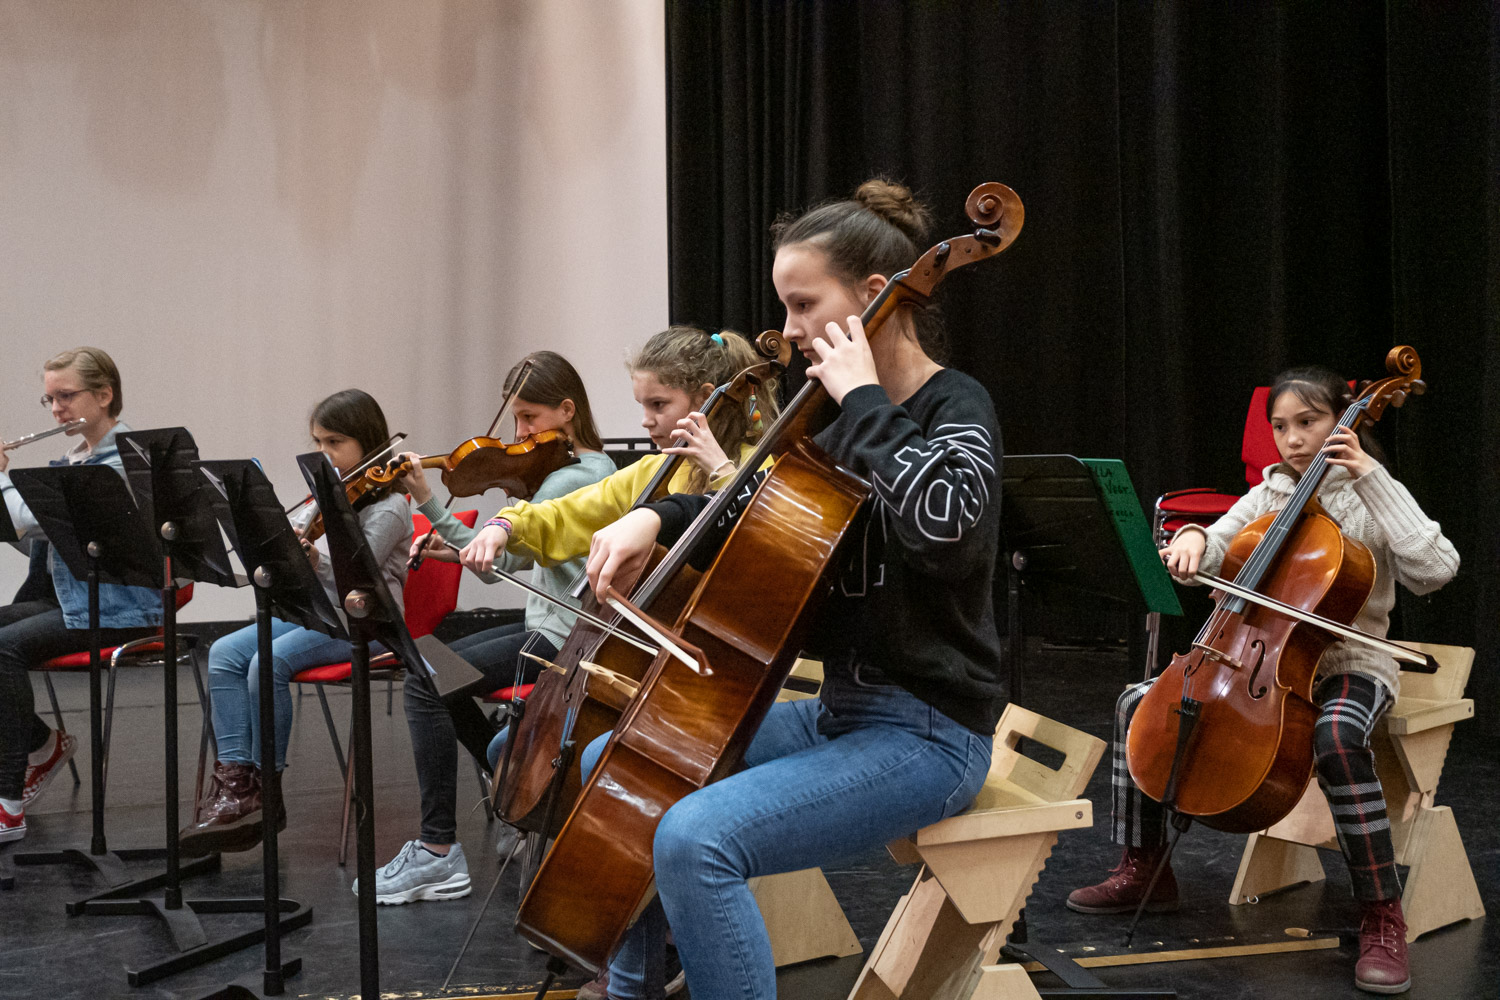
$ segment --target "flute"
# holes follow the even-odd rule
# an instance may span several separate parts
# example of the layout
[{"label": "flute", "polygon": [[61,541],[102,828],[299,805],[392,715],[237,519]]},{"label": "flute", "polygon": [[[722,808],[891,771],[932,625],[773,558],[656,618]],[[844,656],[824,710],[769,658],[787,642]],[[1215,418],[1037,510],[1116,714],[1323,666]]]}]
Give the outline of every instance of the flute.
[{"label": "flute", "polygon": [[8,451],[51,436],[83,427],[87,422],[83,417],[64,424],[58,425],[47,430],[22,436],[12,441],[0,441],[0,451]]}]

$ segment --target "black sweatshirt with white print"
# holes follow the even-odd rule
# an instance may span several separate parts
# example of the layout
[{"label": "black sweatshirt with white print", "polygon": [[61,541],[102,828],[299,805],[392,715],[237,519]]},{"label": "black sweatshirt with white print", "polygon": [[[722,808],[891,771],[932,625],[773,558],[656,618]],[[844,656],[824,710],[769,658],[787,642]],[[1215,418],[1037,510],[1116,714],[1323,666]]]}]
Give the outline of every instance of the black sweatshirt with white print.
[{"label": "black sweatshirt with white print", "polygon": [[[837,555],[837,579],[813,629],[806,654],[823,660],[831,675],[859,666],[858,678],[897,684],[959,723],[986,737],[993,733],[1006,698],[994,617],[993,584],[999,538],[1001,441],[992,402],[979,382],[953,369],[941,369],[899,407],[879,385],[860,386],[845,395],[839,417],[814,439],[831,457],[872,484],[872,494]],[[676,494],[650,505],[663,520],[659,540],[670,546],[708,503],[708,497]],[[697,550],[709,562],[764,476],[764,471],[749,481]]]}]

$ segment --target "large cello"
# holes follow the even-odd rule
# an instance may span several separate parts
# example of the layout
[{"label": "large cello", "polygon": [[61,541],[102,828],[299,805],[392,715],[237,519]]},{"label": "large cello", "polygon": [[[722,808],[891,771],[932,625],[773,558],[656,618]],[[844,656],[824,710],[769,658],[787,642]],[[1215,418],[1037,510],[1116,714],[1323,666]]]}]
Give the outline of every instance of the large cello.
[{"label": "large cello", "polygon": [[[628,684],[639,681],[651,657],[616,654],[603,648],[607,632],[581,616],[547,671],[542,673],[515,718],[502,762],[497,769],[492,797],[494,810],[505,822],[527,831],[554,836],[583,785],[577,764],[559,753],[564,744],[583,745],[614,728],[629,703]],[[766,360],[737,374],[733,380],[715,389],[701,409],[710,421],[719,405],[747,406],[753,394],[765,398],[768,382],[785,372],[792,346],[776,331],[765,331],[753,342],[758,353]],[[656,573],[663,551],[637,591],[637,600],[662,617],[676,616],[691,594],[697,574],[682,574],[669,583]],[[684,459],[682,454],[667,457],[631,508],[662,498]],[[581,609],[593,615],[605,614],[612,627],[621,624],[618,614],[599,607],[581,579]],[[583,664],[605,666],[627,682],[623,685],[596,682]]]},{"label": "large cello", "polygon": [[[664,652],[649,661],[639,690],[615,731],[517,912],[518,932],[572,965],[595,971],[602,967],[654,889],[651,843],[660,818],[677,800],[733,771],[783,683],[825,594],[834,554],[868,495],[868,484],[827,457],[811,440],[838,412],[819,382],[811,381],[799,392],[731,483],[719,492],[663,561],[671,579],[684,571],[699,542],[770,456],[776,459],[669,631],[677,645],[697,660],[696,670]],[[883,324],[903,308],[927,304],[940,281],[954,269],[1002,253],[1019,234],[1025,215],[1020,199],[1005,185],[990,183],[975,189],[965,206],[976,230],[932,247],[911,268],[893,276],[861,317],[868,336],[876,338]]]},{"label": "large cello", "polygon": [[[1312,699],[1315,671],[1323,652],[1339,638],[1367,642],[1400,659],[1424,662],[1425,656],[1349,628],[1373,589],[1376,565],[1367,547],[1343,534],[1317,502],[1317,491],[1330,466],[1321,452],[1305,472],[1282,511],[1253,520],[1235,537],[1224,558],[1220,577],[1206,580],[1221,591],[1214,610],[1187,653],[1176,655],[1138,705],[1127,736],[1129,772],[1141,790],[1173,813],[1173,840],[1193,820],[1224,832],[1245,833],[1269,827],[1292,811],[1314,770],[1313,731],[1319,709]],[[1337,426],[1356,429],[1425,390],[1419,357],[1411,347],[1396,347],[1386,356],[1387,378],[1368,385],[1342,415]]]}]

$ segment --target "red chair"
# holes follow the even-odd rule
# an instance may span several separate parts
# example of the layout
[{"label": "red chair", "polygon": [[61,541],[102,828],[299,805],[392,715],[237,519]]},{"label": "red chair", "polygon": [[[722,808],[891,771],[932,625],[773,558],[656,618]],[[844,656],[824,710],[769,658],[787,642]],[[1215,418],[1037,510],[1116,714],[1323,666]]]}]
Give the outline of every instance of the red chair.
[{"label": "red chair", "polygon": [[[408,575],[403,591],[403,616],[408,630],[414,639],[431,634],[448,614],[455,609],[463,569],[459,564],[429,558]],[[340,770],[345,774],[345,791],[339,860],[341,866],[346,863],[350,803],[352,798],[352,762],[346,760],[324,689],[328,684],[348,684],[353,664],[348,661],[309,668],[291,676],[290,683],[314,685]],[[392,686],[403,666],[394,653],[386,652],[370,659],[371,680],[384,679]],[[413,514],[414,535],[425,535],[431,526],[429,520],[421,514]],[[455,518],[472,528],[477,518],[476,509],[456,513]]]},{"label": "red chair", "polygon": [[[107,783],[112,716],[116,684],[116,671],[122,666],[153,664],[160,661],[154,655],[163,652],[162,629],[157,627],[155,635],[141,638],[116,646],[100,647],[100,658],[107,661],[108,684],[103,716],[102,742],[104,751],[103,773]],[[57,694],[50,675],[55,672],[76,672],[89,670],[90,652],[84,651],[52,658],[33,668],[42,673],[58,733],[66,732]],[[185,652],[191,659],[200,702],[207,719],[206,694],[197,661],[198,636],[179,631],[177,638],[179,653]],[[176,591],[176,608],[180,611],[193,597],[193,583],[187,583]],[[68,763],[76,788],[82,783],[75,763],[71,758]],[[206,751],[207,730],[200,746],[200,762]]]},{"label": "red chair", "polygon": [[[1217,492],[1207,488],[1193,488],[1168,492],[1157,499],[1153,526],[1155,538],[1160,546],[1165,546],[1175,532],[1187,524],[1210,525],[1228,511],[1241,496]],[[1257,387],[1252,394],[1243,429],[1241,457],[1245,467],[1245,481],[1252,487],[1262,482],[1264,468],[1280,460],[1270,423],[1265,416],[1269,387]]]}]

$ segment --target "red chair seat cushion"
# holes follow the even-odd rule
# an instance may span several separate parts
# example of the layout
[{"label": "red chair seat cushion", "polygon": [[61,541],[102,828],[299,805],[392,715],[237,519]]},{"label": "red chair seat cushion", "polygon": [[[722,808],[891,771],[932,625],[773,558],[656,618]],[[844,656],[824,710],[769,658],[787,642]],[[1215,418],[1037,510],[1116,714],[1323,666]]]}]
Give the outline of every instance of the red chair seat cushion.
[{"label": "red chair seat cushion", "polygon": [[[35,668],[39,670],[72,670],[89,669],[89,652],[85,650],[77,653],[63,655],[49,659]],[[144,654],[160,652],[164,649],[164,643],[154,642],[136,647],[131,653]],[[109,659],[119,647],[119,645],[100,648],[100,658],[106,668]],[[178,635],[179,645],[185,646],[196,640],[194,636]]]},{"label": "red chair seat cushion", "polygon": [[[88,669],[91,655],[86,651],[55,657],[41,664],[38,669],[47,670],[61,670]],[[142,653],[159,652],[164,648],[163,643],[157,642],[137,647],[132,652]],[[101,664],[107,667],[109,658],[119,646],[113,646],[100,649]]]},{"label": "red chair seat cushion", "polygon": [[525,699],[531,694],[534,684],[526,684],[519,687],[506,687],[493,692],[483,698],[483,702],[490,703],[510,702],[517,697]]},{"label": "red chair seat cushion", "polygon": [[291,678],[292,683],[334,683],[347,682],[352,672],[352,662],[343,662],[312,667],[294,674]]},{"label": "red chair seat cushion", "polygon": [[1241,497],[1233,495],[1211,492],[1191,492],[1178,495],[1169,495],[1162,498],[1158,508],[1165,514],[1212,516],[1220,516],[1227,512]]}]

